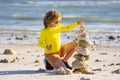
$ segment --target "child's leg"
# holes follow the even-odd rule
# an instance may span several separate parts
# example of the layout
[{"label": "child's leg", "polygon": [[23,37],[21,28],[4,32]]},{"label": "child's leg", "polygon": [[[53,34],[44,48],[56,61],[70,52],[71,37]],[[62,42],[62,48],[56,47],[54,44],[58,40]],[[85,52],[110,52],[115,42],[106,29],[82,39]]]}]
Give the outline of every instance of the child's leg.
[{"label": "child's leg", "polygon": [[77,46],[78,45],[76,41],[72,41],[74,42],[70,42],[66,44],[62,45],[61,50],[60,58],[61,57],[63,57],[63,61],[66,62],[67,62],[70,57],[72,56],[75,51],[75,49]]},{"label": "child's leg", "polygon": [[62,60],[60,59],[59,54],[60,53],[55,53],[51,54],[45,54],[45,56],[48,62],[56,69],[60,68],[61,67],[66,67]]},{"label": "child's leg", "polygon": [[48,64],[50,63],[45,59],[44,60],[46,70],[53,70],[54,68],[50,65],[52,64]]}]

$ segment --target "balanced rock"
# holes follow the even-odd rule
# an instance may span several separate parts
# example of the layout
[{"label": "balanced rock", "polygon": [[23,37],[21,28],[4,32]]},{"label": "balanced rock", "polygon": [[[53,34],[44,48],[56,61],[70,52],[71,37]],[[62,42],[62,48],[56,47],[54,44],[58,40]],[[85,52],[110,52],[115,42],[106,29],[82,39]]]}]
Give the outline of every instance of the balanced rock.
[{"label": "balanced rock", "polygon": [[80,35],[82,36],[78,36],[78,40],[89,40],[89,36],[87,35]]},{"label": "balanced rock", "polygon": [[89,51],[88,48],[80,47],[82,46],[77,46],[76,48],[76,52],[79,54],[85,55],[89,55]]},{"label": "balanced rock", "polygon": [[83,61],[87,61],[89,59],[89,55],[87,55],[75,54],[73,57],[77,60]]},{"label": "balanced rock", "polygon": [[84,35],[88,35],[89,34],[85,31],[79,31],[78,34],[78,36]]},{"label": "balanced rock", "polygon": [[72,62],[72,67],[73,69],[86,68],[87,66],[88,65],[84,62],[79,60],[76,60]]},{"label": "balanced rock", "polygon": [[89,48],[91,45],[89,41],[85,40],[79,40],[79,46],[81,46],[85,48]]},{"label": "balanced rock", "polygon": [[90,72],[87,72],[89,71],[85,68],[78,68],[80,69],[75,69],[74,68],[73,73],[76,73],[81,74],[79,73],[86,74],[90,74]]}]

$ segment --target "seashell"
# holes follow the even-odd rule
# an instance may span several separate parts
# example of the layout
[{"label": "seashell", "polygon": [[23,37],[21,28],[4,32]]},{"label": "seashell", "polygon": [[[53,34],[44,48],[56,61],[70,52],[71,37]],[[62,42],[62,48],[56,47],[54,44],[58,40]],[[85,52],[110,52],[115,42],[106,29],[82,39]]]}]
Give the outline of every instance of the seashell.
[{"label": "seashell", "polygon": [[11,55],[15,55],[16,53],[14,50],[10,49],[5,49],[5,50],[3,54]]}]

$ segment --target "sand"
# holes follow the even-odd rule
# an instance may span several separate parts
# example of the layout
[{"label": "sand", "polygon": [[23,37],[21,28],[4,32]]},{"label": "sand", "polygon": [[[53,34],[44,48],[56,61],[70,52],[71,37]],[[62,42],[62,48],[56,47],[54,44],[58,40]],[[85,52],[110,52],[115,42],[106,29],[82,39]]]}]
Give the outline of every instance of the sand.
[{"label": "sand", "polygon": [[[10,61],[15,60],[15,61],[7,63],[1,62],[0,65],[0,80],[120,80],[120,73],[114,71],[120,69],[120,47],[118,46],[99,46],[95,49],[94,50],[90,49],[90,53],[89,66],[89,71],[95,73],[93,74],[81,74],[63,75],[58,75],[53,72],[38,72],[37,70],[40,68],[44,69],[44,62],[43,64],[44,54],[43,49],[39,47],[36,45],[18,44],[2,44],[1,42],[0,47],[0,60],[6,59]],[[15,51],[16,53],[17,54],[11,55],[3,54],[5,49],[11,49]],[[69,61],[70,65],[74,59],[75,58],[71,58]]]}]

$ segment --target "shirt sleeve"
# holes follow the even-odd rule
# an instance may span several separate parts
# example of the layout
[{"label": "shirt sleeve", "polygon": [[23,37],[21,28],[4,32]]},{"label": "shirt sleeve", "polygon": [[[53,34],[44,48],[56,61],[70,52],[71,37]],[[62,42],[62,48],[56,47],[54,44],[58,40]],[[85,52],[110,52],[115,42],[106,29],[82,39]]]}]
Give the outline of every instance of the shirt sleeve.
[{"label": "shirt sleeve", "polygon": [[72,30],[76,27],[78,26],[77,22],[75,22],[71,24],[66,26],[62,25],[61,24],[60,31],[68,31]]},{"label": "shirt sleeve", "polygon": [[45,40],[46,37],[45,36],[43,32],[41,31],[38,42],[38,46],[44,48],[46,47]]}]

